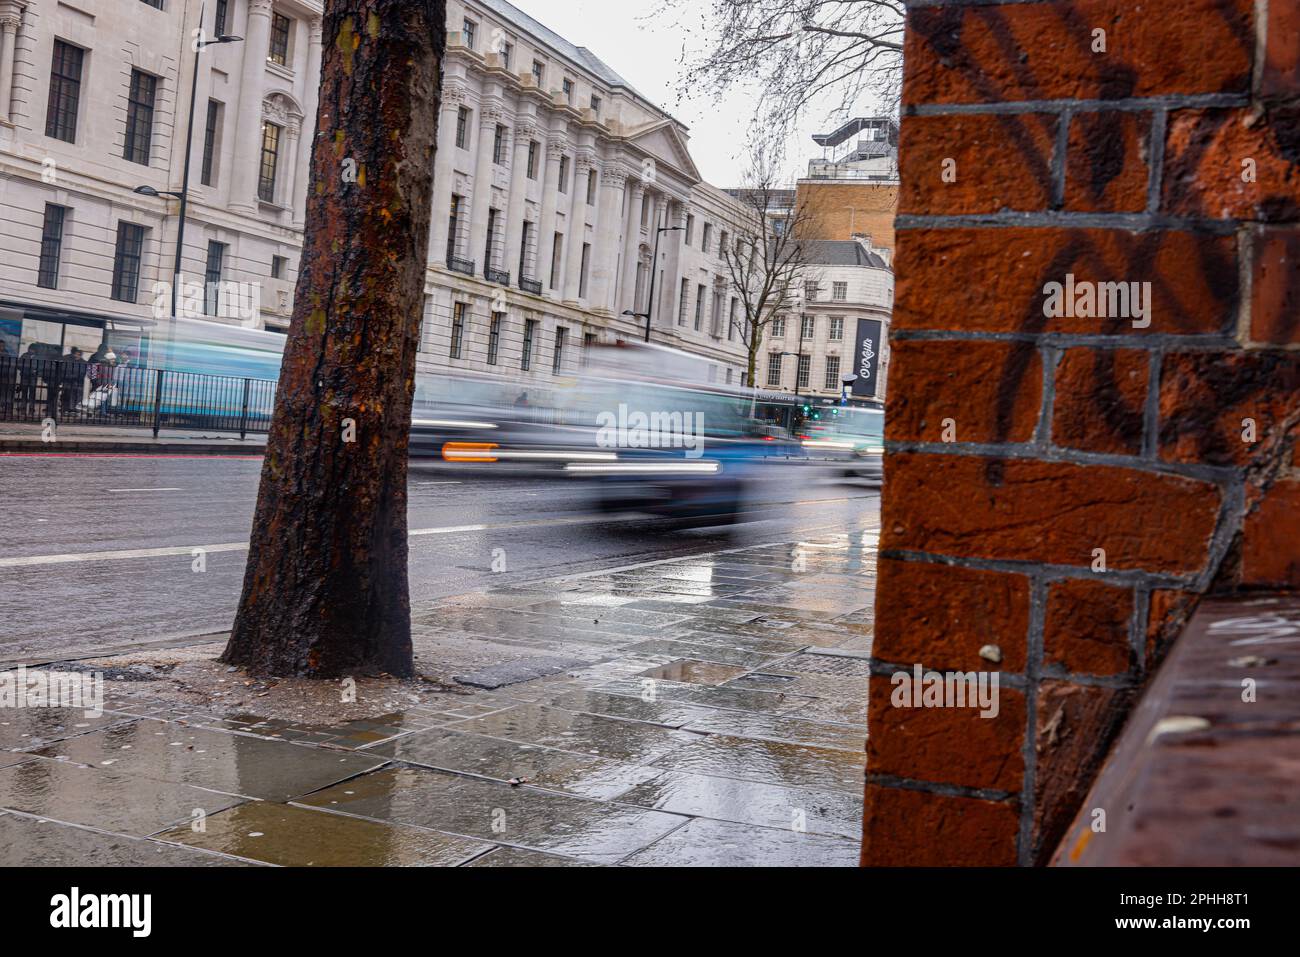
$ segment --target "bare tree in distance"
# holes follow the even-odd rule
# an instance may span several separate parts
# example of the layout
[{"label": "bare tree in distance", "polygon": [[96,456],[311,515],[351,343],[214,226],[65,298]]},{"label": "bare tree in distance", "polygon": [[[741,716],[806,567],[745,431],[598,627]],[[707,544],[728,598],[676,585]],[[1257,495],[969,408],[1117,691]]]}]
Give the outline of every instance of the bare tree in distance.
[{"label": "bare tree in distance", "polygon": [[724,264],[728,286],[742,306],[742,314],[730,320],[747,351],[746,384],[756,386],[756,359],[774,319],[793,308],[802,298],[802,283],[815,280],[808,272],[806,244],[811,219],[805,200],[799,200],[793,186],[781,187],[780,152],[760,139],[751,142],[748,166],[740,187],[729,191],[742,207],[739,217],[734,223],[734,238],[718,251]]},{"label": "bare tree in distance", "polygon": [[258,497],[241,600],[229,642],[221,660],[260,675],[327,678],[384,673],[400,677],[413,675],[408,582],[407,465],[417,343],[426,268],[446,17],[444,0],[325,0],[319,110],[315,122],[303,253]]},{"label": "bare tree in distance", "polygon": [[767,135],[780,138],[811,110],[822,109],[829,116],[849,117],[862,108],[862,99],[873,97],[880,112],[896,113],[901,85],[905,0],[709,0],[706,13],[696,13],[698,0],[661,0],[661,12],[677,18],[677,28],[685,34],[683,49],[703,52],[682,54],[683,73],[679,85],[680,95],[721,97],[735,86],[756,85],[759,95],[757,114]]}]

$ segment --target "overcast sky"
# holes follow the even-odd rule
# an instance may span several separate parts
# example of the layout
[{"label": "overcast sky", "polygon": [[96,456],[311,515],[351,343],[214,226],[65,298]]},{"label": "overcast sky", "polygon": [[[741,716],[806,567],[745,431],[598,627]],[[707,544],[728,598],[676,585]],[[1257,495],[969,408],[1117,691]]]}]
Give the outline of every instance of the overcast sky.
[{"label": "overcast sky", "polygon": [[[578,46],[585,46],[627,80],[639,92],[689,127],[691,153],[705,180],[718,187],[738,186],[746,164],[743,147],[753,117],[754,91],[734,91],[725,101],[716,102],[695,98],[678,101],[677,88],[683,39],[672,23],[657,24],[647,18],[657,9],[657,0],[510,0],[515,6]],[[787,145],[787,156],[793,169],[805,169],[807,159],[821,155],[821,148],[812,142],[810,134],[823,130],[824,115],[810,116]],[[708,0],[697,0],[702,12]]]}]

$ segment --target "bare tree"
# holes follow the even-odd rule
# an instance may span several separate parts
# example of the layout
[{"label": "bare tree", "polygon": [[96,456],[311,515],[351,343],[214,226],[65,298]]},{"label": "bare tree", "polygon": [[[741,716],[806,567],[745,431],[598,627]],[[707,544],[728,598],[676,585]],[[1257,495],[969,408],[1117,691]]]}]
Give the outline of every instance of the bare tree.
[{"label": "bare tree", "polygon": [[805,200],[797,199],[796,189],[780,187],[779,154],[760,141],[754,141],[750,148],[750,161],[740,187],[731,191],[743,210],[734,225],[734,238],[720,249],[728,285],[743,308],[743,314],[730,320],[747,351],[746,385],[756,386],[756,358],[772,322],[795,305],[801,295],[801,283],[809,280],[806,257],[810,218]]},{"label": "bare tree", "polygon": [[444,0],[325,0],[322,72],[301,268],[260,485],[242,597],[224,660],[263,675],[326,677],[370,673],[413,674],[407,567],[407,460],[418,331],[426,268],[446,14]]},{"label": "bare tree", "polygon": [[901,79],[905,0],[711,0],[704,15],[694,12],[699,0],[662,0],[664,10],[675,16],[685,36],[684,48],[704,51],[683,56],[682,95],[721,96],[734,86],[755,83],[759,90],[758,111],[770,136],[790,129],[800,115],[820,106],[832,115],[850,115],[864,95],[872,95],[891,113],[897,102]]}]

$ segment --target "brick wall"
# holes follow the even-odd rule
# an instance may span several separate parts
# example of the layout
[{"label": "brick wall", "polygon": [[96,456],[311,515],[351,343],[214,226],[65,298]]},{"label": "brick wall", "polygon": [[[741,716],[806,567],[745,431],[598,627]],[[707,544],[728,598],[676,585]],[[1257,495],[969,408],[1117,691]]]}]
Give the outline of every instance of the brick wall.
[{"label": "brick wall", "polygon": [[848,181],[825,181],[803,180],[797,184],[797,202],[805,207],[809,222],[809,235],[814,238],[834,240],[850,240],[856,232],[870,235],[873,245],[893,249],[895,244],[894,222],[899,191],[897,186]]},{"label": "brick wall", "polygon": [[[1218,590],[1300,587],[1300,482],[1291,457],[1300,422],[1300,0],[910,0],[906,44],[896,296],[867,765],[864,864],[1033,864],[1048,859],[1137,694],[1202,595]],[[912,707],[892,694],[918,663],[930,670],[999,671],[1000,706],[995,718],[961,707]],[[1100,283],[1139,283],[1135,301]],[[1106,314],[1086,300],[1099,291]]]}]

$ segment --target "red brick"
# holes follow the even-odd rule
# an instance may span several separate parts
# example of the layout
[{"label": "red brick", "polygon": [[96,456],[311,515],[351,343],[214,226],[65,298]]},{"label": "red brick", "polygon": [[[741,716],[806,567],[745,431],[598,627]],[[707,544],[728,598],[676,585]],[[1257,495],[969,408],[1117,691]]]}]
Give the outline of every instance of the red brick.
[{"label": "red brick", "polygon": [[1044,658],[1047,663],[1059,665],[1076,674],[1114,675],[1126,672],[1133,658],[1129,638],[1129,627],[1134,604],[1132,590],[1088,579],[1073,579],[1050,584],[1044,631]]},{"label": "red brick", "polygon": [[[909,10],[905,43],[904,103],[971,103],[1049,99],[1113,99],[1181,93],[1248,92],[1254,42],[1252,0],[1180,0],[1176,4],[1157,0],[1073,0],[1054,2],[966,7],[924,7]],[[1095,28],[1106,30],[1107,53],[1092,53]]]},{"label": "red brick", "polygon": [[[1051,114],[1007,114],[999,115],[964,115],[903,118],[900,137],[901,187],[899,211],[903,213],[934,214],[990,213],[1005,210],[1033,211],[1046,209],[1051,202],[1052,157],[1058,119]],[[956,164],[946,181],[945,172],[951,159]]]},{"label": "red brick", "polygon": [[1121,726],[1132,700],[1132,690],[1078,685],[1049,679],[1040,685],[1037,703],[1035,800],[1031,844],[1034,863],[1045,864],[1065,834],[1105,757],[1110,743]]},{"label": "red brick", "polygon": [[1136,350],[1110,350],[1079,348],[1066,351],[1056,370],[1052,437],[1054,444],[1092,452],[1135,455],[1141,452],[1144,432],[1144,409],[1149,377],[1149,353]]},{"label": "red brick", "polygon": [[1300,343],[1300,230],[1259,229],[1253,234],[1250,339],[1254,342],[1283,345]]},{"label": "red brick", "polygon": [[[1126,232],[1122,230],[1007,227],[1003,228],[905,229],[899,231],[894,329],[956,329],[973,331],[1118,334],[1173,333],[1185,334],[1236,331],[1238,303],[1236,238],[1179,231]],[[1135,329],[1128,318],[1045,317],[1046,283],[1065,283],[1067,274],[1074,274],[1076,282],[1151,282],[1150,326]]]},{"label": "red brick", "polygon": [[1275,483],[1244,522],[1242,554],[1242,585],[1295,589],[1300,587],[1300,480],[1288,480]]},{"label": "red brick", "polygon": [[963,557],[1044,562],[1090,568],[1093,549],[1104,548],[1109,569],[1140,569],[1154,572],[1193,573],[1204,567],[1221,497],[1213,483],[1130,469],[944,454],[894,454],[886,455],[881,550],[906,549]]},{"label": "red brick", "polygon": [[1268,5],[1266,48],[1260,86],[1260,94],[1265,97],[1293,97],[1300,88],[1300,4],[1293,0],[1272,0]]},{"label": "red brick", "polygon": [[935,794],[868,783],[865,789],[862,852],[862,865],[867,866],[1014,866],[1017,862],[1018,810],[1014,804]]},{"label": "red brick", "polygon": [[1150,114],[1130,111],[1084,112],[1072,117],[1069,131],[1065,191],[1065,209],[1072,211],[1097,212],[1141,212],[1146,209],[1150,151]]},{"label": "red brick", "polygon": [[[1022,751],[1026,726],[1025,699],[1023,693],[999,684],[996,717],[982,717],[978,704],[965,707],[895,707],[890,698],[895,689],[888,675],[871,676],[868,709],[867,773],[1010,792],[1021,791],[1024,766]],[[929,671],[929,662],[919,662]]]},{"label": "red brick", "polygon": [[966,671],[988,668],[993,665],[978,655],[984,645],[997,645],[1003,656],[998,668],[1016,673],[1024,669],[1027,641],[1029,596],[1028,579],[1019,575],[881,558],[878,564],[877,599],[873,655],[882,660],[905,664],[919,661],[931,667]]},{"label": "red brick", "polygon": [[[1025,442],[1033,438],[1041,403],[1042,369],[1039,351],[1032,343],[902,340],[891,344],[891,377],[904,386],[890,392],[885,436],[892,440],[944,442],[945,420],[952,419],[953,441],[982,443]],[[1015,382],[1013,390],[1002,387],[1005,382]]]},{"label": "red brick", "polygon": [[[1159,402],[1160,428],[1158,441],[1161,459],[1219,465],[1245,465],[1278,447],[1285,439],[1285,422],[1300,409],[1300,353],[1279,351],[1183,352],[1167,355],[1162,365]],[[1255,441],[1250,443],[1243,440],[1248,418],[1254,421]]]},{"label": "red brick", "polygon": [[1150,593],[1146,634],[1145,666],[1148,670],[1154,667],[1169,645],[1180,634],[1199,602],[1200,597],[1197,593],[1181,590],[1154,590]]},{"label": "red brick", "polygon": [[[1162,209],[1180,216],[1271,221],[1292,221],[1300,217],[1300,166],[1297,162],[1297,138],[1300,134],[1300,108],[1287,106],[1263,115],[1248,109],[1179,110],[1170,114],[1166,140]],[[1244,180],[1243,160],[1254,160],[1254,180]]]}]

